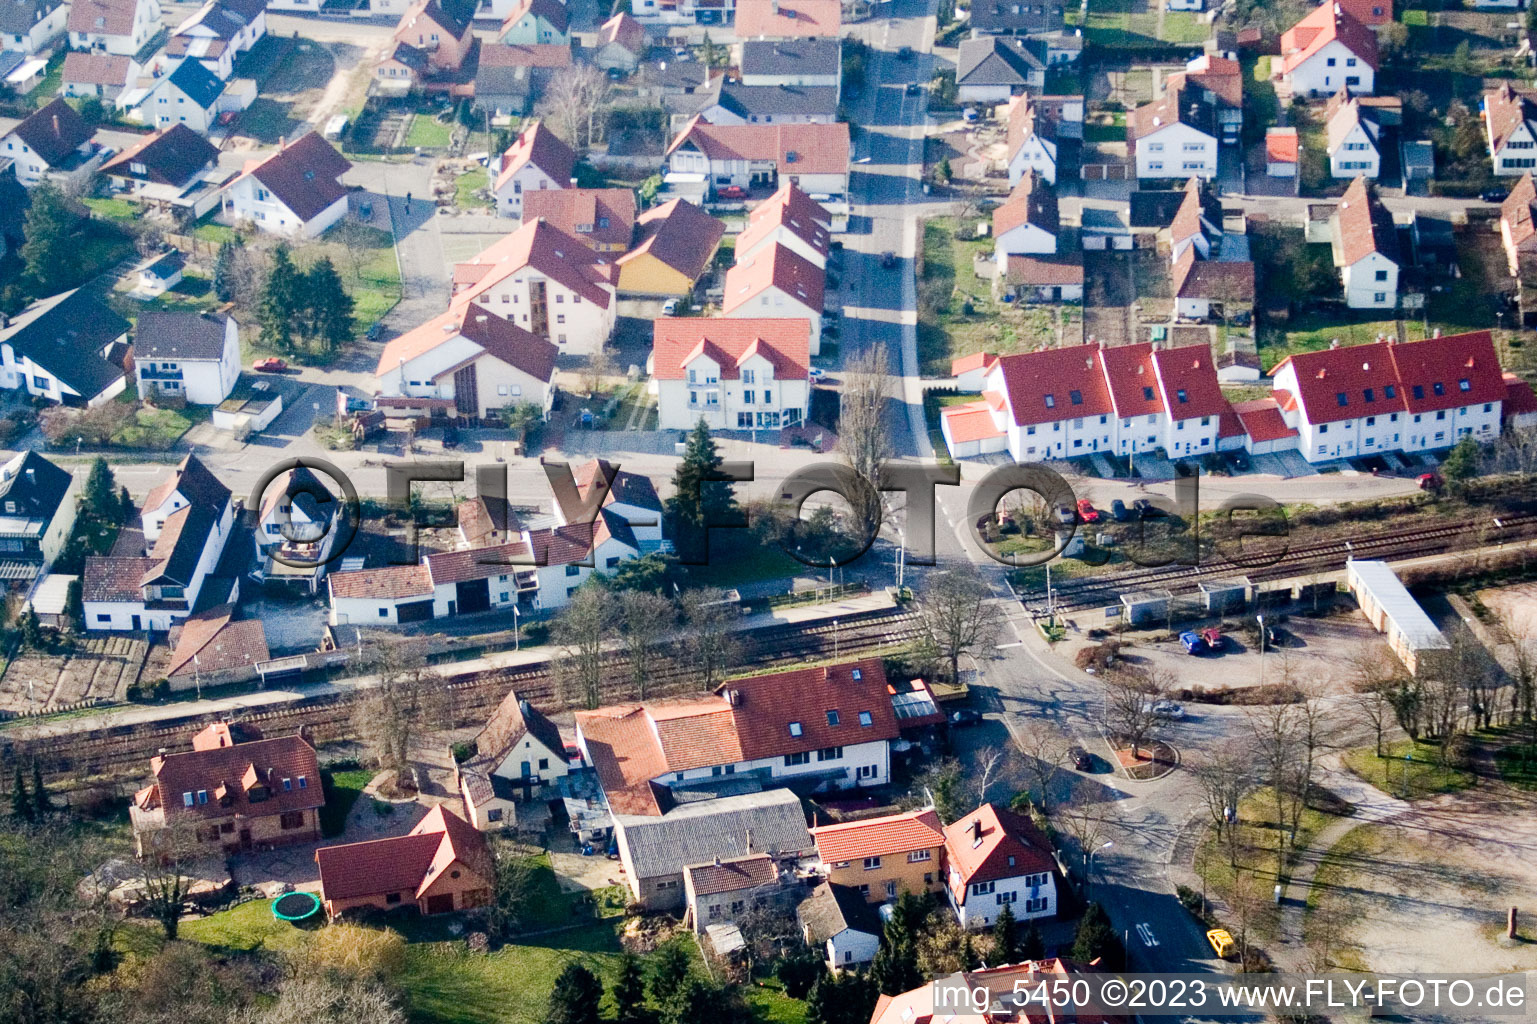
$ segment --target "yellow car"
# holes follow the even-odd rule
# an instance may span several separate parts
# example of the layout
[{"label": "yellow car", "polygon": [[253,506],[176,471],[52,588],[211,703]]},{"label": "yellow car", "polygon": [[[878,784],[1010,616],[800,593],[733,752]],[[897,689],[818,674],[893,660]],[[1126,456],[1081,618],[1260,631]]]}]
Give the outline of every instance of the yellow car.
[{"label": "yellow car", "polygon": [[1224,929],[1214,929],[1205,933],[1208,941],[1218,956],[1225,960],[1237,954],[1237,947],[1230,933]]}]

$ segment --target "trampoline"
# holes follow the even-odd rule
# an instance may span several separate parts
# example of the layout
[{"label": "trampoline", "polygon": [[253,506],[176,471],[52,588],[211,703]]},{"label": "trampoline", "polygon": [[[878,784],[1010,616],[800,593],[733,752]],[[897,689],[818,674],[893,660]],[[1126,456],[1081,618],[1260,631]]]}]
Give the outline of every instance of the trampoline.
[{"label": "trampoline", "polygon": [[321,902],[315,894],[307,892],[290,892],[275,900],[272,905],[272,914],[276,919],[292,923],[296,923],[311,917],[321,910]]}]

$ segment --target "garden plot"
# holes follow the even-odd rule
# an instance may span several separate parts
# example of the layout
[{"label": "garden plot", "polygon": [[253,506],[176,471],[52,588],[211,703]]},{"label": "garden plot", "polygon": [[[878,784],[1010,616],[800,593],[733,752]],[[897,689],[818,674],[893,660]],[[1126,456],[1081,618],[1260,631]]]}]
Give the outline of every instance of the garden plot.
[{"label": "garden plot", "polygon": [[0,705],[11,710],[29,710],[52,705],[62,705],[95,698],[123,700],[130,686],[139,682],[149,651],[149,644],[143,640],[128,636],[111,635],[84,639],[71,651],[27,651],[19,654],[9,665],[0,681]]}]

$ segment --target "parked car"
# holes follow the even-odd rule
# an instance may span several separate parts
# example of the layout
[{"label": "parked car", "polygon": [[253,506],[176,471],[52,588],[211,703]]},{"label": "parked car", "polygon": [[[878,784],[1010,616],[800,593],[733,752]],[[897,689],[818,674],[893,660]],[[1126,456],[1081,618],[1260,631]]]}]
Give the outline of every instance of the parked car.
[{"label": "parked car", "polygon": [[897,260],[894,252],[890,251],[883,252],[880,260],[880,264],[883,269],[891,269],[896,266]]},{"label": "parked car", "polygon": [[267,373],[284,373],[289,366],[284,359],[277,357],[266,357],[256,360],[253,364],[253,371]]},{"label": "parked car", "polygon": [[1126,522],[1133,517],[1122,499],[1114,499],[1111,504],[1110,509],[1111,514],[1115,521],[1120,522]]},{"label": "parked car", "polygon": [[1152,704],[1151,709],[1154,714],[1161,718],[1169,720],[1182,720],[1185,716],[1185,711],[1180,704],[1170,701],[1159,701]]},{"label": "parked car", "polygon": [[1092,771],[1094,764],[1092,756],[1081,746],[1073,746],[1069,752],[1069,757],[1075,770],[1082,771]]},{"label": "parked car", "polygon": [[739,199],[746,198],[748,193],[746,187],[731,185],[717,188],[716,193],[717,197],[724,199]]},{"label": "parked car", "polygon": [[1228,930],[1218,928],[1207,931],[1206,936],[1209,943],[1218,957],[1225,960],[1237,954],[1237,946]]},{"label": "parked car", "polygon": [[1056,510],[1056,516],[1060,525],[1073,525],[1076,521],[1076,511],[1072,506],[1066,505],[1059,505]]},{"label": "parked car", "polygon": [[1168,513],[1149,499],[1142,498],[1134,500],[1133,507],[1139,517],[1143,519],[1167,517]]},{"label": "parked car", "polygon": [[914,56],[914,52],[912,48],[908,46],[902,46],[897,53],[897,59],[901,61],[907,61],[912,60]]},{"label": "parked car", "polygon": [[1211,650],[1222,650],[1225,646],[1226,640],[1222,633],[1216,627],[1209,627],[1200,631],[1202,638]]},{"label": "parked car", "polygon": [[963,121],[970,123],[975,123],[979,118],[978,112],[975,108],[967,107],[962,112]]},{"label": "parked car", "polygon": [[662,306],[662,311],[664,315],[671,316],[675,313],[678,307],[678,301],[675,297],[665,301]]},{"label": "parked car", "polygon": [[1439,474],[1432,472],[1422,474],[1417,477],[1417,483],[1420,490],[1435,491],[1439,491],[1442,487],[1444,483],[1443,479]]},{"label": "parked car", "polygon": [[982,723],[983,717],[981,713],[972,709],[961,709],[951,713],[949,719],[950,725],[959,727],[976,725]]},{"label": "parked car", "polygon": [[1481,193],[1479,198],[1483,201],[1489,203],[1502,203],[1508,198],[1509,194],[1508,190],[1496,189],[1490,189]]},{"label": "parked car", "polygon": [[1184,631],[1179,636],[1180,642],[1188,654],[1199,654],[1205,647],[1205,642],[1199,634],[1193,631]]},{"label": "parked car", "polygon": [[1079,499],[1077,503],[1077,513],[1080,519],[1086,523],[1093,523],[1099,521],[1101,514],[1093,505],[1089,499]]},{"label": "parked car", "polygon": [[922,90],[921,84],[916,82],[909,82],[905,87],[905,94],[908,96],[915,96],[921,94]]},{"label": "parked car", "polygon": [[808,370],[808,375],[812,381],[821,381],[826,375],[826,371],[820,368],[813,367]]}]

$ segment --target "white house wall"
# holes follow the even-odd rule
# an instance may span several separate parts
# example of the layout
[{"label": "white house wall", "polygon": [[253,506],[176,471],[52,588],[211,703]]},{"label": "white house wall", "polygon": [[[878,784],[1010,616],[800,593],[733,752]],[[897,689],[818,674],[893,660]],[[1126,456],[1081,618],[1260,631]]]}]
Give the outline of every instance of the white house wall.
[{"label": "white house wall", "polygon": [[1369,64],[1357,57],[1341,42],[1334,40],[1327,44],[1310,58],[1294,69],[1290,76],[1293,94],[1324,96],[1332,95],[1346,85],[1357,95],[1371,95],[1374,91],[1374,71]]},{"label": "white house wall", "polygon": [[1166,125],[1157,131],[1137,140],[1135,144],[1135,158],[1138,177],[1155,179],[1168,178],[1188,179],[1191,175],[1211,180],[1217,173],[1219,143],[1217,139],[1183,123]]}]

